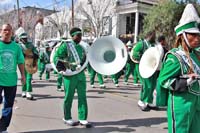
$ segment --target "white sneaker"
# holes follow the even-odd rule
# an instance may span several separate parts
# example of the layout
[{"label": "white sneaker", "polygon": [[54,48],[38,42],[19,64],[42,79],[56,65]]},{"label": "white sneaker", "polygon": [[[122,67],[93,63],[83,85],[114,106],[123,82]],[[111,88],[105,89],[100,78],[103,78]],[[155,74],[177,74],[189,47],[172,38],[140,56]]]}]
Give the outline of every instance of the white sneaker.
[{"label": "white sneaker", "polygon": [[23,91],[21,95],[22,98],[25,98],[26,96],[26,92]]},{"label": "white sneaker", "polygon": [[91,85],[92,88],[95,88],[94,85]]},{"label": "white sneaker", "polygon": [[124,84],[127,85],[129,85],[127,84],[129,83],[124,81]]},{"label": "white sneaker", "polygon": [[119,87],[119,85],[117,84],[114,85],[117,87]]},{"label": "white sneaker", "polygon": [[85,126],[87,128],[91,128],[92,126],[93,125],[86,120],[79,120],[80,124],[81,125]]},{"label": "white sneaker", "polygon": [[105,86],[106,85],[102,84],[101,83],[100,88],[105,88]]},{"label": "white sneaker", "polygon": [[33,100],[33,96],[32,96],[31,92],[26,92],[26,98],[29,100]]},{"label": "white sneaker", "polygon": [[140,86],[142,84],[136,83],[134,83],[134,86]]},{"label": "white sneaker", "polygon": [[64,123],[70,126],[75,126],[79,125],[79,122],[77,121],[71,120],[73,119],[66,120],[63,118]]}]

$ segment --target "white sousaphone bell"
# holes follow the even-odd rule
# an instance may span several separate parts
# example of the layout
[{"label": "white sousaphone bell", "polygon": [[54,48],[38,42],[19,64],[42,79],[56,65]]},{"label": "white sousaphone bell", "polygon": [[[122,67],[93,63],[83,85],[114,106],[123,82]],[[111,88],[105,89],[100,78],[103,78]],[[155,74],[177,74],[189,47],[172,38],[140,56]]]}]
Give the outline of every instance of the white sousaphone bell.
[{"label": "white sousaphone bell", "polygon": [[125,65],[126,64],[128,55],[127,50],[125,46],[122,41],[117,38],[110,36],[105,36],[96,40],[90,47],[88,51],[88,59],[90,64],[95,71],[101,74],[106,75],[110,75],[115,74],[121,70],[122,70]]},{"label": "white sousaphone bell", "polygon": [[[97,72],[104,75],[110,75],[115,74],[121,70],[122,70],[126,63],[128,55],[127,56],[127,51],[125,45],[117,38],[110,36],[106,36],[99,38],[90,46],[86,43],[82,41],[80,43],[85,52],[86,57],[85,61],[81,67],[81,68],[76,71],[67,70],[64,72],[58,72],[66,76],[69,76],[77,74],[82,71],[84,70],[88,63],[89,62],[92,68]],[[50,61],[55,71],[56,69],[57,73],[58,71],[55,64],[53,62],[53,58],[56,50],[61,44],[62,43],[58,43],[53,49],[51,54]]]},{"label": "white sousaphone bell", "polygon": [[[57,49],[62,43],[58,43],[53,49],[50,56],[50,62],[54,70],[59,73],[66,76],[71,76],[79,73],[87,66],[88,62],[87,54],[88,52],[88,48],[89,46],[86,42],[82,41],[81,40],[80,45],[83,49],[84,51],[84,53],[86,57],[84,62],[80,68],[74,71],[73,71],[70,69],[66,68],[66,71],[58,71],[55,64],[54,64],[53,60],[55,53]],[[72,40],[68,39],[70,40],[63,40],[67,42],[69,41],[69,42]]]},{"label": "white sousaphone bell", "polygon": [[162,44],[156,44],[156,46],[148,48],[144,53],[141,58],[139,65],[139,69],[140,75],[144,78],[148,78],[152,76],[156,71],[156,70],[160,70],[162,63],[162,58],[164,54],[164,51],[161,45]]}]

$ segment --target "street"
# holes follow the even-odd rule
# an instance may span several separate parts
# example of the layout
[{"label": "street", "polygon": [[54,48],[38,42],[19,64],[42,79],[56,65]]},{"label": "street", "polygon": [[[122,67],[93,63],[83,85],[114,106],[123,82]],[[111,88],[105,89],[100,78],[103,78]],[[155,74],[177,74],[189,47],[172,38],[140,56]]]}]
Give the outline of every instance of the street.
[{"label": "street", "polygon": [[[91,88],[89,84],[89,79],[87,76],[87,87],[88,113],[88,121],[93,124],[93,128],[87,129],[81,126],[71,127],[64,124],[62,120],[63,116],[63,112],[62,108],[64,95],[64,92],[58,92],[56,89],[56,76],[53,74],[51,74],[51,81],[39,80],[38,74],[34,74],[33,78],[35,82],[33,85],[33,92],[35,100],[31,101],[21,97],[21,86],[19,81],[18,84],[18,88],[14,108],[12,120],[8,130],[9,133],[17,133],[21,132],[30,133],[93,133],[167,133],[167,127],[166,110],[160,110],[158,111],[152,110],[149,112],[143,112],[138,108],[137,103],[139,96],[140,87],[133,86],[133,80],[131,76],[129,79],[129,84],[124,86],[123,81],[123,76],[119,81],[119,87],[115,87],[113,83],[110,78],[105,81],[106,88],[104,89],[99,88],[99,84],[95,83],[96,88]],[[72,110],[72,115],[73,119],[77,120],[77,95],[75,95]],[[43,75],[44,80],[45,75]]]}]

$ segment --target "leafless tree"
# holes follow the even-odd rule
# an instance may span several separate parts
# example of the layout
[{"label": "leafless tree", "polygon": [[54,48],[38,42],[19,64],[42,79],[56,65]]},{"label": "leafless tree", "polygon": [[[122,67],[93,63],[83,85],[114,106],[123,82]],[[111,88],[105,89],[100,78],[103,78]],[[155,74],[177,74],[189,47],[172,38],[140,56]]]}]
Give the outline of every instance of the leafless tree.
[{"label": "leafless tree", "polygon": [[90,31],[93,35],[94,37],[98,37],[104,34],[104,29],[108,23],[110,23],[111,18],[115,15],[115,7],[116,1],[114,0],[87,0],[89,1],[83,0],[78,0],[76,7],[76,13],[78,14],[82,14],[86,19],[89,24],[91,31]]},{"label": "leafless tree", "polygon": [[54,10],[56,11],[55,13],[51,15],[46,17],[45,20],[45,24],[46,26],[51,28],[51,32],[54,32],[55,35],[55,32],[58,33],[59,38],[60,37],[67,36],[65,35],[68,29],[69,12],[69,9],[65,7],[66,8],[61,9],[63,8],[56,5],[58,4],[57,0],[54,0],[55,5],[54,6]]}]

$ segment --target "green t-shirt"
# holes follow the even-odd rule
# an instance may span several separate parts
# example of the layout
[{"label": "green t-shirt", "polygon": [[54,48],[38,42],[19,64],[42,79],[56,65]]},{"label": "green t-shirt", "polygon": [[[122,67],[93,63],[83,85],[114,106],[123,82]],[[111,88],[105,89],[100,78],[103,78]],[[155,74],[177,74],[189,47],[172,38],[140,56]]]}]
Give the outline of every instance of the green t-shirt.
[{"label": "green t-shirt", "polygon": [[17,73],[17,65],[19,64],[23,64],[24,62],[24,57],[21,49],[18,44],[13,41],[9,44],[5,44],[4,42],[0,41],[0,76],[0,86],[16,86],[17,84],[17,78],[18,80]]}]

